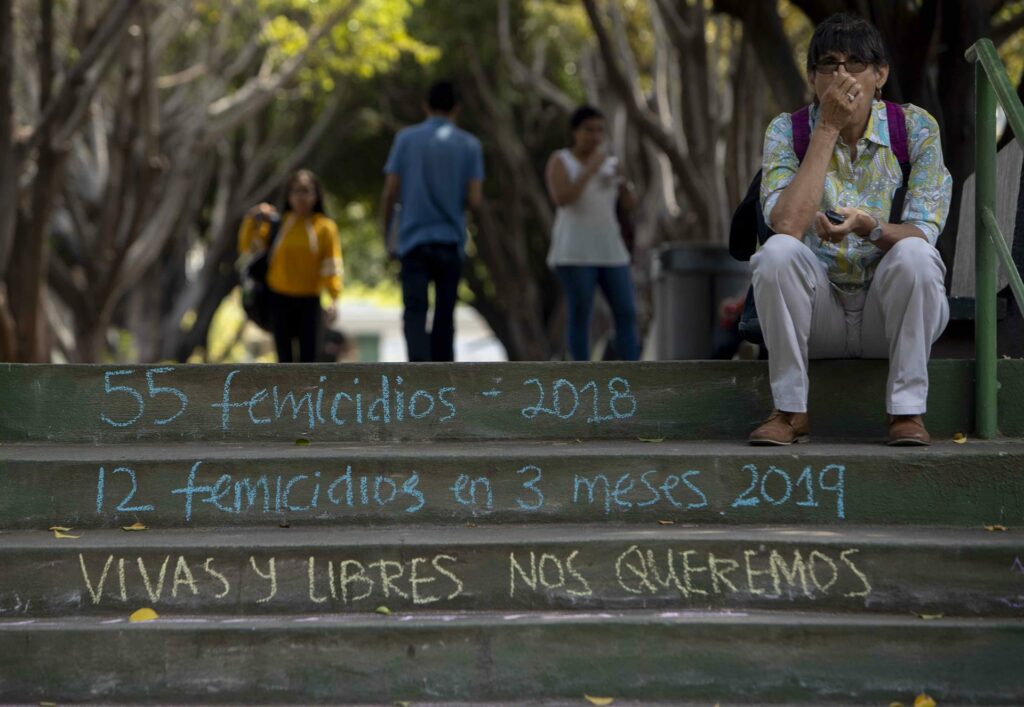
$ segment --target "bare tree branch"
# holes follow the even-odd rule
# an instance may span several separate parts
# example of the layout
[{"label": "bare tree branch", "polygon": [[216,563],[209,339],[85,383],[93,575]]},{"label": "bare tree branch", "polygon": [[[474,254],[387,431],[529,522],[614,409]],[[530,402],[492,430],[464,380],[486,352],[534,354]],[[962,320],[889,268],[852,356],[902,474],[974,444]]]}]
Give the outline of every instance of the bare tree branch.
[{"label": "bare tree branch", "polygon": [[[757,64],[777,99],[778,107],[782,110],[794,110],[807,102],[808,84],[804,71],[797,64],[777,10],[776,2],[751,2],[743,0],[715,0],[714,5],[716,10],[727,13],[742,21],[744,29],[744,41],[750,42],[757,56]],[[658,0],[663,3],[668,0]]]},{"label": "bare tree branch", "polygon": [[235,92],[213,102],[207,109],[207,126],[204,132],[203,144],[211,144],[257,113],[273,100],[275,92],[292,79],[304,63],[305,59],[322,37],[348,16],[356,7],[356,0],[351,0],[331,14],[311,32],[306,46],[302,51],[286,60],[278,72],[268,75],[262,73],[251,79]]},{"label": "bare tree branch", "polygon": [[180,87],[195,82],[195,81],[208,75],[209,70],[205,63],[199,62],[185,69],[172,74],[159,77],[157,81],[157,88],[164,90]]},{"label": "bare tree branch", "polygon": [[[14,121],[13,104],[15,39],[13,29],[14,21],[12,0],[0,0],[0,277],[6,272],[14,237],[18,178],[15,154]],[[5,295],[0,305],[0,311],[6,307]],[[11,360],[6,355],[4,360]]]},{"label": "bare tree branch", "polygon": [[68,72],[57,95],[46,106],[39,121],[34,127],[24,146],[24,152],[29,153],[38,147],[39,143],[48,132],[53,124],[66,120],[77,104],[88,103],[98,84],[98,80],[87,80],[90,71],[104,55],[115,50],[125,36],[124,25],[130,13],[140,0],[112,0],[111,6],[103,15],[103,20],[79,58]]},{"label": "bare tree branch", "polygon": [[614,44],[605,27],[595,0],[582,0],[598,41],[598,45],[609,81],[623,99],[631,118],[640,128],[666,155],[670,161],[683,189],[691,200],[699,221],[708,225],[711,215],[707,203],[702,194],[703,190],[696,177],[701,171],[691,158],[685,154],[685,146],[679,143],[676,137],[658,116],[652,114],[638,86],[627,74],[614,48]]},{"label": "bare tree branch", "polygon": [[327,105],[310,128],[304,135],[300,143],[278,165],[274,173],[255,188],[244,192],[236,207],[243,210],[261,195],[272,193],[275,188],[284,183],[290,173],[294,171],[305,162],[329,129],[333,129],[339,134],[345,134],[355,120],[354,116],[347,116],[340,126],[334,121],[342,105],[342,91],[335,91]]},{"label": "bare tree branch", "polygon": [[510,71],[513,80],[519,87],[528,87],[532,90],[536,90],[545,98],[568,114],[574,109],[574,102],[568,95],[553,84],[540,72],[527,68],[516,55],[512,46],[508,0],[499,0],[498,7],[498,42],[500,51]]}]

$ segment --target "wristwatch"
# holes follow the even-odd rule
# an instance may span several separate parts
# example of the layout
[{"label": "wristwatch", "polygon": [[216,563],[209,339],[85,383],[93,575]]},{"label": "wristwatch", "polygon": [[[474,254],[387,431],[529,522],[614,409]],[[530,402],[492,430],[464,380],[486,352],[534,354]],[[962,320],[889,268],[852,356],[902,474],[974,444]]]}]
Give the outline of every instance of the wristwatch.
[{"label": "wristwatch", "polygon": [[875,220],[875,226],[872,228],[867,237],[871,242],[876,243],[882,238],[882,224],[878,218],[874,216]]}]

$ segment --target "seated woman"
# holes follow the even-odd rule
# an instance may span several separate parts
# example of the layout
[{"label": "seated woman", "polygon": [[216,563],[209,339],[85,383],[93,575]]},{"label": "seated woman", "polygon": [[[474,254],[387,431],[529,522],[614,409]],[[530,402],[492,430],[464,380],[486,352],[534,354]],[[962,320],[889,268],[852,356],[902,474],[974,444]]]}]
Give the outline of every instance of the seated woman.
[{"label": "seated woman", "polygon": [[[910,104],[889,107],[880,97],[890,71],[881,35],[875,27],[859,17],[839,13],[816,27],[808,50],[807,71],[816,99],[808,112],[776,116],[766,131],[761,196],[766,222],[775,233],[751,259],[753,287],[761,326],[769,353],[769,369],[775,412],[749,436],[750,443],[780,445],[808,441],[808,358],[889,358],[886,400],[890,445],[926,445],[931,442],[922,420],[928,394],[928,362],[931,346],[948,324],[948,306],[944,286],[945,267],[934,245],[948,216],[952,183],[943,161],[937,123],[925,110]],[[901,218],[890,217],[893,198],[904,179],[891,136],[890,115],[904,116],[910,170]],[[802,162],[794,151],[794,120],[806,115],[810,139]]]}]

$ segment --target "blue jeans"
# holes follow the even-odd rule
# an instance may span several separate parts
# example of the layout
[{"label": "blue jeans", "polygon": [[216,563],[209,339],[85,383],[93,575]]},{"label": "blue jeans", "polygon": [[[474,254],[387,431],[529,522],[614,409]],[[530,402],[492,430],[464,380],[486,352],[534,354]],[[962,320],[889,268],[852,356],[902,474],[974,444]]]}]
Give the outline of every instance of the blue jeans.
[{"label": "blue jeans", "polygon": [[[416,247],[401,258],[401,279],[404,307],[403,321],[409,362],[439,361],[454,361],[454,314],[462,265],[460,247],[456,244],[429,243]],[[434,311],[431,330],[427,333],[426,322],[429,303],[428,292],[430,282],[434,283]]]},{"label": "blue jeans", "polygon": [[590,360],[589,332],[595,289],[599,285],[612,310],[615,328],[615,352],[621,360],[637,360],[639,355],[636,309],[633,286],[629,265],[611,267],[591,266],[557,266],[557,272],[566,294],[568,313],[568,344],[569,352],[574,360],[585,361]]}]

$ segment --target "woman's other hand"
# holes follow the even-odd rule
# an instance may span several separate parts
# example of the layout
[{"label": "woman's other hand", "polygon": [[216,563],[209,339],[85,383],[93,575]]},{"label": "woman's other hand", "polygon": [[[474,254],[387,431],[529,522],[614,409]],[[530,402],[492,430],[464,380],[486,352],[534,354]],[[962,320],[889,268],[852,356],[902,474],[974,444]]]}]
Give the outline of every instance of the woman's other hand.
[{"label": "woman's other hand", "polygon": [[259,221],[265,221],[270,220],[277,215],[277,211],[275,207],[266,202],[261,202],[261,203],[253,207],[247,212],[247,216],[252,219]]},{"label": "woman's other hand", "polygon": [[587,160],[584,166],[585,170],[591,175],[597,174],[603,167],[606,159],[606,154],[603,147],[596,147]]},{"label": "woman's other hand", "polygon": [[850,232],[862,237],[866,236],[874,226],[875,221],[873,217],[863,210],[851,207],[838,207],[834,210],[844,217],[844,222],[835,225],[827,219],[823,212],[817,212],[815,219],[816,234],[824,241],[832,243],[840,243]]}]

